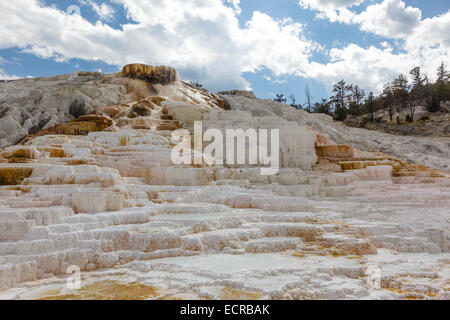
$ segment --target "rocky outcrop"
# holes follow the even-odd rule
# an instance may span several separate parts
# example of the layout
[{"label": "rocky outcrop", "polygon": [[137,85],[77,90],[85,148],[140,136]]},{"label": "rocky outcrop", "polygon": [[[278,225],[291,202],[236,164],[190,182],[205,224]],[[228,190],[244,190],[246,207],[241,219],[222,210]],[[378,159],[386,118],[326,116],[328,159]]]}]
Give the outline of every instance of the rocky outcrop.
[{"label": "rocky outcrop", "polygon": [[[113,118],[120,118],[125,115],[121,113],[125,111],[130,118],[136,118],[150,116],[153,105],[160,106],[169,96],[174,101],[187,105],[197,105],[204,102],[209,106],[225,110],[229,109],[228,103],[221,97],[203,90],[199,90],[177,80],[178,76],[175,69],[168,67],[154,67],[143,65],[135,64],[124,67],[124,74],[104,74],[96,72],[86,72],[78,71],[71,74],[42,78],[14,80],[0,83],[0,148],[16,144],[29,135],[33,135],[39,132],[55,132],[54,128],[61,123],[66,123],[83,116],[104,112]],[[71,131],[91,132],[98,129],[85,122],[86,128],[75,128]],[[63,126],[81,126],[73,124],[63,124]],[[173,86],[163,86],[169,83]]]},{"label": "rocky outcrop", "polygon": [[0,83],[0,147],[13,145],[28,135],[37,133],[38,131],[45,130],[63,122],[69,121],[80,116],[92,114],[100,107],[117,104],[126,99],[127,90],[125,86],[116,83],[115,77],[99,73],[75,72],[76,73],[53,77],[30,79],[24,79]]},{"label": "rocky outcrop", "polygon": [[178,81],[178,73],[174,68],[165,66],[151,66],[143,64],[130,64],[123,67],[122,72],[122,76],[131,78],[136,79],[144,80],[150,83],[155,84],[159,84],[166,85],[171,84],[176,81]]}]

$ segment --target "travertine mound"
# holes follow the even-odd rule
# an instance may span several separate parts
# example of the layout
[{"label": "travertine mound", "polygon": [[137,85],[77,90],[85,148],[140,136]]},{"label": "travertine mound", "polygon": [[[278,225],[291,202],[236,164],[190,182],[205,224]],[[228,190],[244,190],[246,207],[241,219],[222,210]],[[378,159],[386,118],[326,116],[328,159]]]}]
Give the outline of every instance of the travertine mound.
[{"label": "travertine mound", "polygon": [[127,92],[126,87],[115,82],[114,77],[97,73],[77,72],[72,74],[43,78],[15,80],[0,84],[0,148],[15,144],[26,136],[52,127],[63,122],[85,115],[93,114],[100,107],[119,103],[125,99]]},{"label": "travertine mound", "polygon": [[[197,104],[201,102],[223,109],[230,108],[225,100],[218,96],[177,81],[176,70],[166,67],[157,67],[153,68],[143,66],[146,81],[153,71],[152,83],[134,78],[122,77],[121,73],[108,75],[95,72],[84,72],[78,71],[72,74],[51,77],[0,82],[0,148],[16,144],[27,136],[47,129],[49,134],[55,126],[78,118],[87,115],[98,113],[102,109],[110,107],[110,112],[114,112],[122,104],[131,104],[133,109],[128,111],[131,117],[137,117],[149,115],[151,110],[139,103],[139,100],[144,100],[151,96],[155,99],[162,94],[181,104]],[[136,65],[123,68],[137,74],[141,74]],[[163,84],[175,81],[170,87],[166,88]],[[79,129],[84,132],[91,132],[93,128]],[[161,104],[157,100],[155,104]],[[166,98],[161,98],[163,102]]]},{"label": "travertine mound", "polygon": [[[125,88],[120,102],[97,107],[95,113],[52,126],[27,137],[20,144],[0,149],[0,299],[121,299],[413,299],[448,299],[450,248],[448,209],[450,205],[450,176],[448,172],[430,169],[381,152],[361,151],[368,146],[376,146],[378,135],[374,138],[362,131],[353,131],[320,115],[309,115],[282,104],[236,95],[223,95],[231,110],[225,110],[222,98],[179,82],[151,85],[142,80],[111,76],[109,81]],[[276,175],[264,176],[260,174],[261,165],[176,165],[172,163],[173,131],[182,128],[191,133],[196,120],[203,120],[203,129],[252,128],[280,129],[280,170]],[[65,287],[70,266],[77,266],[82,272],[82,289],[74,290]],[[380,270],[379,287],[371,287],[367,271],[374,267]],[[411,146],[408,156],[421,160],[417,147],[420,141]],[[386,149],[396,147],[394,137],[388,136],[384,141]],[[432,163],[444,164],[442,155],[434,157]],[[139,99],[135,98],[137,88],[144,88]]]},{"label": "travertine mound", "polygon": [[450,171],[450,138],[446,138],[405,136],[399,136],[363,129],[349,127],[340,122],[333,121],[332,117],[324,114],[311,114],[301,110],[297,110],[284,104],[277,103],[271,100],[263,100],[250,98],[238,95],[225,95],[223,96],[227,100],[232,110],[243,111],[247,113],[251,117],[275,116],[296,123],[297,126],[308,127],[321,134],[327,135],[338,144],[345,145],[349,145],[365,151],[381,151],[413,163],[425,165],[433,169]]},{"label": "travertine mound", "polygon": [[166,85],[171,84],[176,81],[178,81],[178,73],[174,68],[165,66],[151,66],[143,64],[130,64],[125,66],[122,70],[122,74],[124,77],[128,77],[136,79],[144,80],[150,83],[155,84],[159,84]]}]

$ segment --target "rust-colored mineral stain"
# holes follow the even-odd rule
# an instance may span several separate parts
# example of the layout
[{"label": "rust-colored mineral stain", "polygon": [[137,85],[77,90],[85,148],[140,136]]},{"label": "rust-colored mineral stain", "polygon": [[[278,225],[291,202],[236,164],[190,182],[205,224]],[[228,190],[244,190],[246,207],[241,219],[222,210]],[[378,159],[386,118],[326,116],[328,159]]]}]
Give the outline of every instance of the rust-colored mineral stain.
[{"label": "rust-colored mineral stain", "polygon": [[262,293],[243,290],[227,287],[226,287],[221,290],[220,299],[223,300],[255,300],[260,299],[264,296],[261,294]]},{"label": "rust-colored mineral stain", "polygon": [[34,157],[32,150],[24,148],[25,149],[17,149],[12,152],[12,157],[17,158],[33,159]]},{"label": "rust-colored mineral stain", "polygon": [[32,168],[20,167],[2,167],[4,168],[0,168],[0,185],[17,185],[21,184],[24,179],[30,177],[33,171],[33,169]]},{"label": "rust-colored mineral stain", "polygon": [[298,258],[304,258],[308,255],[302,252],[293,252],[291,255]]},{"label": "rust-colored mineral stain", "polygon": [[158,296],[158,292],[159,288],[135,282],[131,283],[124,283],[112,280],[107,280],[105,281],[101,281],[85,286],[71,294],[57,294],[53,291],[48,293],[44,298],[38,300],[143,300],[152,298]]}]

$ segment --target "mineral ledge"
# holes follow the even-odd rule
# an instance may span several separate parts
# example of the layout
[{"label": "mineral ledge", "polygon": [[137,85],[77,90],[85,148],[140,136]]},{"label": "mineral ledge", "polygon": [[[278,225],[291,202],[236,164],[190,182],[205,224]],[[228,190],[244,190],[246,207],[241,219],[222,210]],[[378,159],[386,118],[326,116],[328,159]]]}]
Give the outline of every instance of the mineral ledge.
[{"label": "mineral ledge", "polygon": [[[253,95],[238,91],[212,94],[179,81],[175,70],[167,67],[158,68],[133,65],[114,75],[84,73],[48,78],[17,80],[0,85],[0,97],[16,101],[15,109],[7,112],[0,120],[24,133],[19,137],[5,131],[0,156],[0,299],[389,299],[450,299],[450,260],[449,211],[450,205],[449,140],[399,137],[347,127],[324,115],[309,114],[272,101],[256,99]],[[203,121],[204,128],[280,128],[280,172],[275,176],[260,176],[258,166],[174,166],[171,161],[172,131],[181,128],[192,130],[194,121]],[[68,266],[81,268],[81,290],[71,290],[66,287]],[[19,100],[37,116],[22,125],[12,118],[21,112]],[[369,286],[367,269],[374,266],[380,270],[379,287]],[[65,109],[54,115],[44,106],[52,101],[60,101]],[[50,120],[35,130],[29,130],[45,112]]]}]

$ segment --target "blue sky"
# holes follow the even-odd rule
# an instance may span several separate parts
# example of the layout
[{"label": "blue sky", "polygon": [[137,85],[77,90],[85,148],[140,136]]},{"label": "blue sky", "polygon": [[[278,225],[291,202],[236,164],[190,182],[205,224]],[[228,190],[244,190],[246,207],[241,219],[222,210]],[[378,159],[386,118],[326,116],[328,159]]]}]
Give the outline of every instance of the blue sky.
[{"label": "blue sky", "polygon": [[0,3],[0,64],[0,78],[39,77],[84,70],[110,73],[119,71],[124,63],[141,62],[151,64],[165,64],[175,66],[184,80],[198,80],[212,91],[251,88],[260,98],[273,98],[275,93],[294,94],[298,103],[303,103],[305,86],[309,87],[315,102],[327,96],[333,83],[341,79],[357,84],[369,91],[378,92],[384,83],[419,64],[432,79],[438,64],[442,61],[449,65],[450,29],[450,0],[419,0],[413,1],[391,0],[195,0],[96,0],[24,0]]}]

